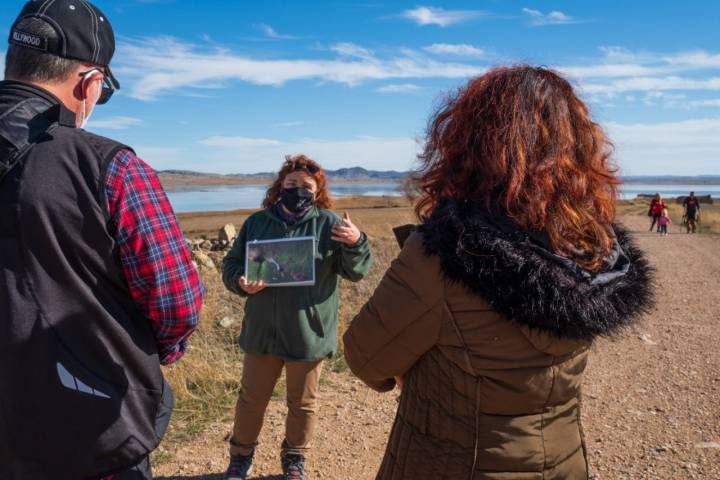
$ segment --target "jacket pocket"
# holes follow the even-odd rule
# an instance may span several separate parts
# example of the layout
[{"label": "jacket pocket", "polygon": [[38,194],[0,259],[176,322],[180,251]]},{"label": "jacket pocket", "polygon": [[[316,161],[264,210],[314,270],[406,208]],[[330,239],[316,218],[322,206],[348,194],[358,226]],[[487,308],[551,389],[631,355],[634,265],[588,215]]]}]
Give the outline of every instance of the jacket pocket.
[{"label": "jacket pocket", "polygon": [[325,338],[325,330],[316,305],[311,293],[308,292],[306,304],[307,305],[305,309],[308,326],[317,337],[321,338]]}]

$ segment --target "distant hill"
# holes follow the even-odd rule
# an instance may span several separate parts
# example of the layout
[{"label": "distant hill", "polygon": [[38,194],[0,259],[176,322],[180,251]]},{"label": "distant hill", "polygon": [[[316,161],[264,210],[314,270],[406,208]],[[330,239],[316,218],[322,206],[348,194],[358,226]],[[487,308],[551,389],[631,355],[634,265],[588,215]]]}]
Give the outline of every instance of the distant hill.
[{"label": "distant hill", "polygon": [[[169,188],[182,188],[194,186],[229,185],[263,185],[269,183],[276,174],[272,172],[262,172],[250,174],[223,174],[207,173],[184,170],[164,170],[157,172],[164,185]],[[349,183],[360,182],[402,182],[411,172],[369,170],[361,167],[352,167],[326,171],[328,178],[335,182],[345,182]],[[720,175],[682,176],[660,175],[656,176],[629,176],[623,177],[623,182],[630,184],[643,184],[676,185],[682,184],[695,185],[720,185]]]},{"label": "distant hill", "polygon": [[345,168],[337,170],[329,170],[326,172],[329,178],[354,179],[366,179],[389,180],[399,181],[405,178],[410,172],[386,171],[380,171],[368,170],[361,167],[354,167],[352,168]]},{"label": "distant hill", "polygon": [[[165,188],[185,188],[195,186],[230,185],[250,185],[267,184],[275,177],[275,173],[269,172],[263,172],[251,174],[223,174],[207,173],[184,170],[163,170],[157,172]],[[326,171],[328,178],[334,182],[401,182],[410,172],[368,170],[361,167],[354,167]]]},{"label": "distant hill", "polygon": [[645,184],[655,184],[670,185],[677,184],[700,185],[720,185],[720,175],[681,176],[663,175],[659,175],[657,176],[626,176],[622,178],[625,183],[636,184],[640,183]]}]

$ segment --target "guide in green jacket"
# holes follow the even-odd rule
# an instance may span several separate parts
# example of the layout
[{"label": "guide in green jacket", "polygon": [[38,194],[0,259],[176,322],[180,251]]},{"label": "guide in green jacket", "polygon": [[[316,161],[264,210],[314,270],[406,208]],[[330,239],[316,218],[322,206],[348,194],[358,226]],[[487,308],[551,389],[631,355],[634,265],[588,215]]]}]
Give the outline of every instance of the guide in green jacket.
[{"label": "guide in green jacket", "polygon": [[[247,298],[239,344],[245,353],[240,393],[236,409],[234,431],[230,443],[231,459],[226,478],[245,479],[250,469],[265,410],[278,378],[285,368],[289,410],[282,456],[283,472],[303,479],[304,459],[317,423],[317,394],[323,360],[334,355],[337,345],[339,286],[342,278],[355,282],[360,281],[371,269],[372,259],[368,239],[352,222],[348,214],[342,219],[329,210],[331,206],[325,173],[318,164],[304,156],[289,157],[268,192],[261,211],[248,218],[242,227],[232,249],[223,261],[223,281],[230,291]],[[307,283],[301,286],[272,286],[274,281]],[[261,241],[252,248],[247,260],[247,243]],[[308,281],[307,275],[314,263],[314,281]],[[261,242],[297,238],[297,242]],[[256,279],[257,274],[265,278],[266,282]],[[303,244],[311,247],[303,251]]]}]

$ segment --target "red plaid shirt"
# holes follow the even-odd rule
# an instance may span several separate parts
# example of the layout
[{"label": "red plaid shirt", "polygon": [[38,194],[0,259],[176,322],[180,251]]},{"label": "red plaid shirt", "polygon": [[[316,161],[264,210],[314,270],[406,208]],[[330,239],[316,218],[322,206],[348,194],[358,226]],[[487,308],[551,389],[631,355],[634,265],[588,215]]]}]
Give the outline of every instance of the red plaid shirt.
[{"label": "red plaid shirt", "polygon": [[167,365],[179,360],[185,353],[188,339],[198,324],[203,294],[203,286],[172,208],[153,169],[128,150],[121,150],[109,164],[105,183],[108,207],[124,275],[136,305],[151,323],[161,363]]}]

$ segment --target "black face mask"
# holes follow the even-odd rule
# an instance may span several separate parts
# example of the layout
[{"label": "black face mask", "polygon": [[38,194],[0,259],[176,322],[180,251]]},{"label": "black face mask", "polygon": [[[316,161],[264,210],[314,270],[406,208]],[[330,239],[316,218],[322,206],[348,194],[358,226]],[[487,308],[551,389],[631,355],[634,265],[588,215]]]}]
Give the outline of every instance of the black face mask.
[{"label": "black face mask", "polygon": [[310,190],[302,188],[287,188],[282,190],[280,200],[283,206],[289,211],[293,213],[299,213],[313,205],[314,201],[314,195]]}]

